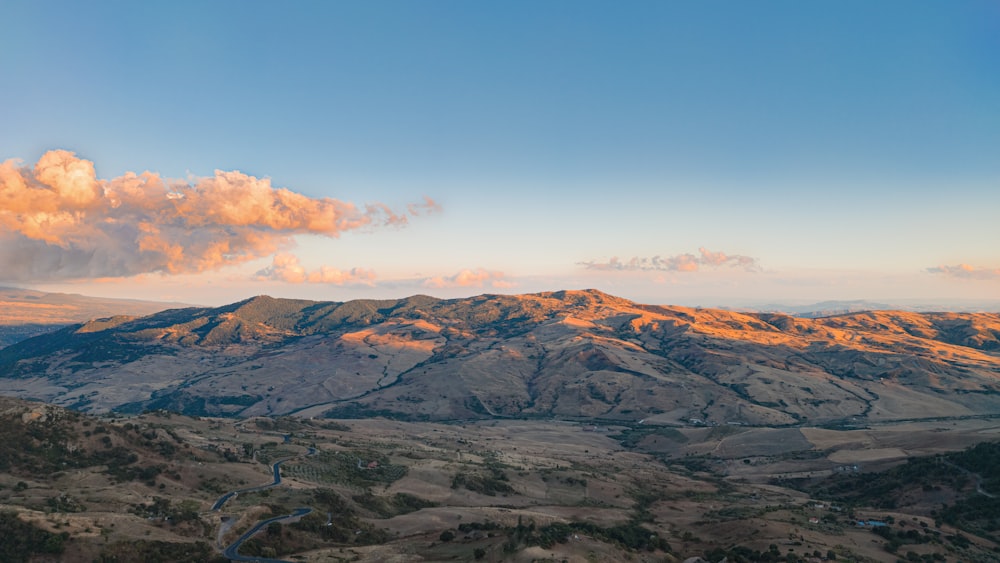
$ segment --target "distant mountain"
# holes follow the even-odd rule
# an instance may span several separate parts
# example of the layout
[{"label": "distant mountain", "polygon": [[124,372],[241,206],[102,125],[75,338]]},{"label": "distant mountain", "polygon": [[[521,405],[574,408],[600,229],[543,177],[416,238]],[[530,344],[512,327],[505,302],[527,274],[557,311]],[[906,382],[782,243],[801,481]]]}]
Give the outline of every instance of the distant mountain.
[{"label": "distant mountain", "polygon": [[760,305],[752,305],[738,308],[726,307],[727,310],[739,310],[747,312],[768,312],[783,313],[798,317],[809,318],[815,318],[867,311],[894,310],[917,312],[1000,312],[1000,302],[976,301],[963,301],[941,302],[921,300],[911,300],[887,303],[864,300],[833,300],[807,304],[790,304],[772,303]]},{"label": "distant mountain", "polygon": [[753,311],[762,312],[783,313],[805,318],[814,318],[867,311],[888,310],[894,309],[891,305],[863,300],[848,300],[844,301],[827,301],[804,305],[793,305],[771,304],[752,308]]},{"label": "distant mountain", "polygon": [[143,316],[167,309],[185,306],[180,304],[149,301],[101,298],[73,294],[49,293],[20,288],[0,287],[0,348],[29,337],[51,331],[61,326],[88,321],[92,319],[120,315]]},{"label": "distant mountain", "polygon": [[237,416],[280,414],[347,417],[381,415],[412,419],[443,420],[500,417],[562,417],[674,424],[742,424],[749,425],[850,424],[901,419],[1000,415],[1000,314],[878,311],[809,319],[780,314],[644,305],[591,290],[444,300],[423,296],[381,301],[321,302],[258,297],[223,307],[168,310],[142,318],[116,317],[74,325],[0,350],[0,393],[35,398],[78,409],[136,411],[158,407],[193,414]]}]

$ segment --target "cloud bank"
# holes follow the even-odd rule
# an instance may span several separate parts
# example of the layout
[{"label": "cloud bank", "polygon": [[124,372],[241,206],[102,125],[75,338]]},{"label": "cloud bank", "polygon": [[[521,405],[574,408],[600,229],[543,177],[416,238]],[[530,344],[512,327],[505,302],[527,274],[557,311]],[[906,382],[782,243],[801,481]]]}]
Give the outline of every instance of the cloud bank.
[{"label": "cloud bank", "polygon": [[[181,274],[202,272],[261,258],[291,245],[294,235],[313,234],[336,237],[344,231],[406,224],[409,217],[438,210],[437,204],[428,198],[398,213],[383,203],[358,205],[330,198],[310,198],[283,188],[274,188],[268,178],[258,178],[236,171],[215,171],[215,175],[190,182],[165,179],[152,172],[130,173],[108,180],[96,178],[94,164],[66,150],[47,151],[33,167],[22,166],[18,160],[8,160],[0,164],[0,280],[41,281],[132,276],[145,273]],[[305,275],[338,280],[335,270],[323,270]],[[276,276],[289,269],[287,262],[273,271]]]},{"label": "cloud bank", "polygon": [[426,279],[423,283],[424,287],[435,288],[483,287],[487,285],[494,288],[509,288],[515,285],[512,281],[508,280],[503,272],[495,271],[489,271],[482,268],[478,268],[474,270],[464,269],[451,276],[438,276]]},{"label": "cloud bank", "polygon": [[736,267],[753,272],[760,270],[757,259],[742,255],[729,255],[722,252],[713,252],[701,247],[698,255],[688,253],[671,256],[634,257],[624,261],[615,256],[606,262],[589,261],[577,263],[588,269],[603,271],[655,271],[692,272],[700,270],[703,266],[716,267],[723,266]]},{"label": "cloud bank", "polygon": [[329,284],[338,285],[353,284],[374,285],[376,276],[373,271],[354,267],[350,270],[341,270],[328,266],[323,266],[319,269],[309,272],[300,264],[298,257],[290,254],[281,253],[274,256],[271,266],[256,272],[257,279],[279,281],[298,284],[303,283]]},{"label": "cloud bank", "polygon": [[935,267],[927,268],[926,271],[933,274],[943,274],[948,276],[966,279],[985,280],[1000,280],[1000,269],[979,268],[963,263],[958,265],[950,266],[944,265]]}]

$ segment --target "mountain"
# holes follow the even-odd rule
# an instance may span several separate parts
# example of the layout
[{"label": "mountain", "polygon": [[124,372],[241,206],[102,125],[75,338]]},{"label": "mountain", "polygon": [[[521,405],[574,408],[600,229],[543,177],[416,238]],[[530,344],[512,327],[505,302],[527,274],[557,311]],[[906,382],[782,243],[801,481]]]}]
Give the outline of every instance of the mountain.
[{"label": "mountain", "polygon": [[140,316],[186,305],[151,301],[99,298],[73,294],[49,293],[20,288],[0,287],[0,348],[9,345],[29,337],[48,332],[60,327],[93,319],[118,315],[131,315]]},{"label": "mountain", "polygon": [[756,312],[783,313],[798,317],[813,318],[877,310],[889,310],[895,308],[888,304],[863,300],[849,300],[845,301],[826,301],[804,305],[792,305],[770,304],[749,309]]},{"label": "mountain", "polygon": [[904,299],[885,302],[877,302],[865,300],[836,300],[805,304],[774,303],[762,304],[750,304],[739,307],[723,307],[728,310],[738,310],[746,312],[760,312],[783,313],[798,317],[812,318],[878,310],[896,310],[914,312],[938,312],[942,311],[975,313],[980,312],[1000,312],[1000,301],[966,300],[951,300],[945,301]]},{"label": "mountain", "polygon": [[517,417],[594,419],[665,424],[726,424],[772,426],[812,424],[857,425],[879,421],[1000,415],[1000,315],[989,313],[924,313],[873,311],[810,319],[774,313],[752,313],[640,304],[592,290],[441,300],[425,296],[379,301],[323,302],[257,297],[223,307],[174,309],[139,318],[113,317],[71,326],[0,349],[0,393],[38,399],[86,411],[165,409],[187,413],[244,417],[281,414],[345,417],[383,415],[412,420],[445,420]]}]

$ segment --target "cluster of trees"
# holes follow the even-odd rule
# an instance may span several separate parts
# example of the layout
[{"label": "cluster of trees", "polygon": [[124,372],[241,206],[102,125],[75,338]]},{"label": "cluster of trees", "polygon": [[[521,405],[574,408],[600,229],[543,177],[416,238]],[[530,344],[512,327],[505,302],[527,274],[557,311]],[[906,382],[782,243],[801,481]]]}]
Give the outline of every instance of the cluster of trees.
[{"label": "cluster of trees", "polygon": [[43,554],[60,554],[65,550],[64,543],[69,537],[68,533],[54,534],[41,529],[19,519],[15,512],[3,511],[0,515],[0,560],[9,563],[24,563],[33,560],[33,556]]},{"label": "cluster of trees", "polygon": [[504,470],[505,465],[501,463],[492,455],[485,455],[484,470],[473,472],[459,472],[453,477],[451,488],[456,489],[463,487],[468,490],[490,496],[494,496],[498,493],[504,494],[514,492],[514,490],[509,483],[509,479]]},{"label": "cluster of trees", "polygon": [[206,542],[185,543],[141,540],[133,540],[116,542],[105,547],[98,557],[94,559],[94,563],[166,563],[189,562],[216,563],[226,563],[230,561],[220,555]]},{"label": "cluster of trees", "polygon": [[377,529],[361,520],[355,510],[345,498],[332,489],[316,489],[313,493],[313,511],[288,527],[292,529],[310,533],[325,541],[340,544],[354,543],[361,544],[369,544],[380,543],[386,540],[385,532]]},{"label": "cluster of trees", "polygon": [[907,530],[898,530],[889,525],[872,528],[873,533],[882,537],[887,540],[884,549],[890,553],[896,553],[904,545],[910,544],[935,543],[940,543],[940,533],[935,531],[921,530],[914,528]]},{"label": "cluster of trees", "polygon": [[390,497],[384,497],[373,495],[369,490],[362,494],[353,496],[352,499],[360,506],[375,513],[382,518],[390,518],[394,516],[413,512],[438,505],[438,504],[407,493],[397,493]]},{"label": "cluster of trees", "polygon": [[835,476],[816,486],[802,485],[814,495],[856,504],[888,509],[895,508],[905,493],[918,491],[931,492],[945,487],[958,491],[965,491],[975,496],[973,474],[977,474],[983,478],[982,487],[988,491],[992,488],[1000,492],[1000,444],[985,442],[961,452],[909,459],[906,463],[879,473],[848,473]]},{"label": "cluster of trees", "polygon": [[[654,552],[658,550],[669,553],[673,550],[668,542],[633,519],[626,523],[606,528],[590,522],[553,523],[539,528],[532,520],[525,524],[520,517],[515,527],[502,527],[492,522],[480,523],[463,523],[457,529],[466,533],[476,530],[490,530],[498,530],[507,535],[507,539],[502,546],[505,553],[513,553],[526,547],[539,546],[548,549],[558,543],[567,543],[575,536],[584,535],[599,541],[616,545],[629,550]],[[454,538],[453,534],[446,540],[442,533],[442,541],[450,541]]]},{"label": "cluster of trees", "polygon": [[151,504],[133,505],[132,512],[140,516],[152,518],[158,518],[173,524],[190,521],[199,521],[199,507],[196,501],[189,500],[183,501],[177,504],[172,503],[168,498],[154,496]]},{"label": "cluster of trees", "polygon": [[1000,496],[1000,443],[990,442],[983,442],[961,452],[950,454],[946,456],[952,463],[977,474],[982,478],[982,487],[986,490]]},{"label": "cluster of trees", "polygon": [[21,413],[11,414],[0,417],[0,471],[23,475],[41,475],[76,467],[86,467],[94,464],[88,456],[74,449],[71,445],[78,437],[74,424],[82,415],[68,411],[60,412],[58,417],[49,415],[46,419],[22,423]]},{"label": "cluster of trees", "polygon": [[[923,493],[934,493],[943,489],[950,489],[962,494],[956,502],[932,513],[939,525],[943,522],[966,531],[1000,542],[1000,504],[996,497],[1000,495],[1000,442],[983,442],[959,452],[911,459],[906,463],[880,473],[850,474],[837,475],[815,486],[803,485],[813,496],[831,498],[847,504],[871,506],[878,508],[894,508],[905,499],[919,499]],[[939,541],[939,533],[913,530],[895,531],[886,526],[872,530],[886,538],[888,551],[896,553],[903,545]],[[968,540],[959,534],[943,538],[960,547]]]},{"label": "cluster of trees", "polygon": [[720,561],[725,560],[732,563],[798,563],[820,559],[825,559],[829,561],[837,561],[837,554],[832,550],[828,550],[825,555],[817,550],[809,554],[797,554],[791,551],[782,554],[776,544],[771,544],[768,550],[763,551],[755,550],[742,546],[735,546],[724,549],[716,548],[705,553],[705,558],[710,561]]},{"label": "cluster of trees", "polygon": [[490,496],[495,496],[499,493],[504,494],[513,492],[513,488],[509,485],[507,475],[502,472],[491,471],[484,473],[458,472],[453,478],[451,486],[452,489],[464,488],[471,491]]},{"label": "cluster of trees", "polygon": [[991,539],[1000,542],[1000,503],[997,499],[978,494],[958,501],[954,504],[945,507],[937,513],[937,517],[942,521],[956,527]]}]

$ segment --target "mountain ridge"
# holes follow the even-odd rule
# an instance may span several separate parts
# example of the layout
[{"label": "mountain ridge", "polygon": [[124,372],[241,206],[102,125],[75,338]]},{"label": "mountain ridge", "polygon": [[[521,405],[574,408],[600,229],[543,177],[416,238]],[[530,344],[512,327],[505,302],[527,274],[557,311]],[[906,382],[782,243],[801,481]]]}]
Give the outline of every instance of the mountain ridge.
[{"label": "mountain ridge", "polygon": [[400,299],[327,302],[258,296],[221,307],[172,309],[144,317],[117,317],[78,324],[0,350],[0,392],[93,411],[165,408],[189,413],[234,416],[273,414],[394,417],[435,420],[501,417],[571,417],[681,424],[787,425],[913,418],[930,412],[946,418],[1000,413],[1000,314],[869,311],[808,320],[779,313],[745,313],[726,310],[640,304],[595,290],[569,290],[521,295],[484,295],[459,299],[440,299],[419,295]]}]

